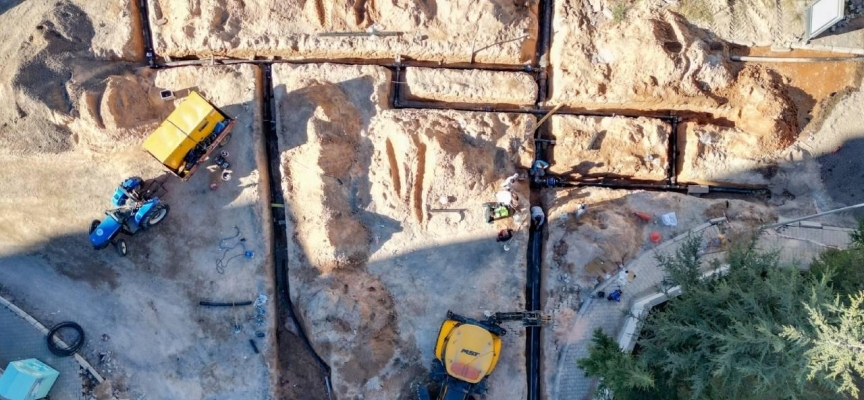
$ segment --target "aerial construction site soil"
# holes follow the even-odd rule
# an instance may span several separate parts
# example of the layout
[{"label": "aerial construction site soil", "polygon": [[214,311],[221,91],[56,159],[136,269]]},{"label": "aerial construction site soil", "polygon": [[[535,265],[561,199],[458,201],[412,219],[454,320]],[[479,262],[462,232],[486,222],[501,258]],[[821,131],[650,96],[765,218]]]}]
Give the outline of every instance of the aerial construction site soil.
[{"label": "aerial construction site soil", "polygon": [[[783,45],[797,38],[802,8],[781,0],[776,8],[722,1],[578,0],[301,1],[179,0],[33,0],[0,2],[0,73],[0,193],[0,294],[46,325],[73,319],[87,331],[88,341],[80,352],[106,380],[98,391],[100,399],[412,399],[429,383],[438,333],[449,311],[480,320],[500,312],[540,311],[553,319],[539,328],[505,321],[499,360],[486,382],[488,399],[566,399],[555,385],[561,352],[585,296],[634,258],[711,218],[726,217],[733,231],[743,233],[762,224],[859,202],[864,196],[860,150],[864,134],[853,121],[862,111],[860,63],[781,63],[732,61],[737,56],[818,57],[839,55],[812,52],[774,53],[759,45]],[[184,182],[143,149],[142,142],[195,91],[236,121],[225,150],[231,173],[227,181],[212,157]],[[116,186],[130,175],[165,184],[159,198],[171,207],[166,223],[128,239],[128,258],[106,249],[97,253],[86,239],[90,220],[104,218]],[[563,188],[531,184],[529,170],[537,159],[550,163],[545,173],[572,183]],[[688,184],[736,189],[736,198],[686,196]],[[487,211],[501,201],[501,191],[515,198],[508,215],[488,222]],[[251,301],[256,305],[208,308],[199,301]],[[678,226],[645,224],[675,211]],[[531,223],[532,205],[544,210],[544,224]],[[89,381],[81,383],[87,396],[97,397]]]}]

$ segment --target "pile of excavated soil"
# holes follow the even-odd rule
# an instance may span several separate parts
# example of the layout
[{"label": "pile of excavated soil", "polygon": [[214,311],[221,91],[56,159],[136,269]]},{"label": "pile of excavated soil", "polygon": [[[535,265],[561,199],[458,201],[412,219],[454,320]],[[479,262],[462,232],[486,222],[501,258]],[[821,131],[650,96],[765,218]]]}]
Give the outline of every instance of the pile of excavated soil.
[{"label": "pile of excavated soil", "polygon": [[[483,203],[493,201],[504,178],[529,164],[532,157],[530,136],[535,122],[533,116],[483,113],[386,110],[390,75],[385,68],[324,65],[302,67],[276,65],[273,70],[281,160],[283,168],[288,232],[294,238],[289,245],[291,294],[316,349],[331,366],[336,395],[347,398],[397,398],[408,395],[422,381],[431,362],[436,333],[448,310],[481,319],[484,312],[523,310],[527,233],[511,219],[486,224]],[[524,339],[518,326],[512,327],[515,332],[507,336],[500,364],[490,379],[492,397],[525,396]],[[507,250],[493,240],[499,230],[509,227],[516,230]],[[517,182],[515,189],[527,206],[528,183]]]},{"label": "pile of excavated soil", "polygon": [[538,89],[533,76],[527,73],[517,72],[502,72],[475,70],[440,69],[426,68],[406,68],[405,73],[404,97],[408,99],[429,100],[453,103],[468,103],[514,105],[531,105],[536,102]]},{"label": "pile of excavated soil", "polygon": [[736,128],[728,128],[688,122],[679,125],[679,162],[678,181],[682,183],[721,184],[766,185],[777,171],[776,154],[766,152],[760,148],[756,138]]},{"label": "pile of excavated soil", "polygon": [[551,82],[551,102],[586,109],[665,110],[706,113],[716,120],[730,124],[757,137],[761,147],[769,151],[784,148],[793,142],[798,133],[797,112],[794,102],[786,95],[784,82],[775,73],[752,64],[741,68],[731,63],[727,46],[711,34],[688,25],[680,16],[667,12],[648,10],[646,5],[634,5],[625,20],[618,21],[594,12],[582,0],[555,1],[554,33],[550,58],[553,72]]},{"label": "pile of excavated soil", "polygon": [[606,176],[617,176],[648,180],[662,180],[667,177],[670,124],[661,120],[648,118],[565,116],[552,116],[550,123],[550,131],[556,142],[552,149],[550,172],[567,175],[577,174],[585,177]]},{"label": "pile of excavated soil", "polygon": [[[121,89],[127,85],[173,90],[179,95],[192,86],[236,120],[232,141],[222,149],[228,151],[234,178],[227,182],[220,180],[218,168],[208,163],[185,183],[165,173],[162,166],[142,149],[140,138],[123,137],[111,150],[103,152],[80,146],[58,154],[7,155],[0,160],[0,277],[6,288],[32,304],[38,318],[49,321],[57,318],[78,321],[94,339],[81,352],[107,378],[128,388],[128,397],[177,398],[263,398],[272,391],[276,362],[275,337],[256,338],[255,331],[274,332],[275,326],[269,224],[269,208],[264,207],[266,185],[262,187],[263,141],[261,130],[261,100],[254,86],[258,69],[252,66],[168,69],[137,76],[128,73],[110,77],[108,87],[123,92],[123,101],[132,106],[146,104],[149,95],[145,91]],[[129,256],[120,259],[113,248],[95,252],[87,239],[90,221],[104,218],[116,186],[129,176],[164,180],[164,190],[157,195],[172,208],[163,223],[133,237],[127,237]],[[256,308],[204,308],[197,305],[200,300],[223,301],[253,300],[261,293],[270,297],[262,323],[256,322]],[[245,259],[240,245],[224,252],[218,246],[237,244],[240,238],[254,257]],[[71,132],[83,138],[90,133],[76,130],[77,118],[68,125]],[[255,356],[248,342],[253,337],[261,353]],[[219,273],[216,263],[224,254],[224,273]],[[110,364],[97,355],[101,353],[110,354]],[[223,243],[220,239],[233,237],[237,226],[238,236]],[[219,182],[218,190],[209,189],[212,182]],[[36,293],[31,287],[47,288]],[[74,298],[75,307],[65,306]]]},{"label": "pile of excavated soil", "polygon": [[80,121],[82,103],[100,103],[100,98],[86,95],[88,91],[99,93],[105,92],[105,77],[130,70],[129,66],[121,62],[108,62],[112,60],[132,60],[141,54],[140,36],[135,28],[139,17],[130,3],[122,5],[116,2],[44,1],[39,0],[21,3],[0,14],[0,24],[15,29],[7,29],[0,47],[0,72],[6,79],[0,85],[0,96],[7,100],[0,107],[0,152],[10,154],[55,153],[72,149],[79,141],[79,129],[69,125]]},{"label": "pile of excavated soil", "polygon": [[[392,59],[397,56],[421,60],[452,62],[469,62],[472,58],[479,63],[521,64],[532,61],[537,34],[537,1],[488,0],[407,1],[382,2],[359,0],[351,3],[326,0],[268,3],[259,2],[202,0],[191,2],[180,2],[165,0],[148,0],[156,54],[173,57],[193,56],[206,57],[211,55],[244,58],[273,56],[296,59]],[[364,32],[370,29],[398,33],[394,36],[321,37],[317,34],[332,32]]]}]

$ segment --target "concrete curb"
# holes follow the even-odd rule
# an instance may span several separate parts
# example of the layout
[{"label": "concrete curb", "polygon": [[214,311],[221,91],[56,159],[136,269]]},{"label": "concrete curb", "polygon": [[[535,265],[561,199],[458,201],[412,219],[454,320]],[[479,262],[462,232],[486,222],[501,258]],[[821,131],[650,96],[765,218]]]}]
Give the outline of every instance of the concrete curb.
[{"label": "concrete curb", "polygon": [[[32,326],[38,330],[47,337],[49,329],[25,312],[0,295],[0,305],[8,309],[26,321]],[[81,367],[88,371],[98,383],[102,383],[104,379],[92,366],[88,361],[78,354],[76,353],[74,357]],[[61,340],[57,339],[59,343],[65,346],[69,346]]]},{"label": "concrete curb", "polygon": [[[676,297],[681,294],[681,290],[680,286],[675,286],[664,292],[658,292],[647,295],[634,301],[630,309],[630,314],[626,317],[621,329],[617,340],[622,351],[630,353],[635,346],[641,327],[642,318],[655,306],[668,300],[669,296]],[[725,264],[718,269],[709,271],[701,275],[703,280],[711,277],[717,274],[722,274],[730,268],[729,264]]]}]

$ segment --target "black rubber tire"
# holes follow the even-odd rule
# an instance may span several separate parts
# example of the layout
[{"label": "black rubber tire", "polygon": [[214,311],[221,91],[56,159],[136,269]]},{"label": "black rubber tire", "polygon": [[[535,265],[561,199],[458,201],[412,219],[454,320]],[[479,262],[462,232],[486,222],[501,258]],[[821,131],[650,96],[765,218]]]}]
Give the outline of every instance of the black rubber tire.
[{"label": "black rubber tire", "polygon": [[233,133],[229,133],[219,142],[218,147],[223,147],[229,143],[231,139]]},{"label": "black rubber tire", "polygon": [[101,223],[101,221],[99,220],[93,220],[91,223],[88,234],[92,234]]},{"label": "black rubber tire", "polygon": [[121,257],[126,257],[128,253],[128,246],[125,240],[123,239],[117,239],[114,243],[116,249],[118,253]]},{"label": "black rubber tire", "polygon": [[[144,217],[142,221],[141,227],[146,230],[163,222],[168,215],[170,208],[167,204],[159,204],[149,211],[147,213]],[[152,222],[154,218],[156,218],[159,217],[156,222]],[[164,214],[161,213],[164,211]]]},{"label": "black rubber tire", "polygon": [[[49,351],[53,354],[60,357],[67,357],[72,355],[84,345],[85,341],[85,335],[84,331],[79,324],[69,321],[65,321],[56,325],[49,330],[46,340]],[[68,348],[63,348],[54,341],[53,338],[59,330],[66,328],[70,328],[78,332],[78,337],[76,341],[71,344],[70,343]]]}]

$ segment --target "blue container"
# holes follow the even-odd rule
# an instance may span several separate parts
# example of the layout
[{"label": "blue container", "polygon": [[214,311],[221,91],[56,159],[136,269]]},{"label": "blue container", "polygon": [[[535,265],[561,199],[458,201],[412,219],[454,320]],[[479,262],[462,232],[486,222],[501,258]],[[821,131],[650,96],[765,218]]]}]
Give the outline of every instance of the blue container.
[{"label": "blue container", "polygon": [[10,362],[0,378],[0,398],[11,400],[32,400],[41,399],[47,396],[51,388],[59,375],[58,371],[36,359],[29,359]]}]

